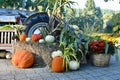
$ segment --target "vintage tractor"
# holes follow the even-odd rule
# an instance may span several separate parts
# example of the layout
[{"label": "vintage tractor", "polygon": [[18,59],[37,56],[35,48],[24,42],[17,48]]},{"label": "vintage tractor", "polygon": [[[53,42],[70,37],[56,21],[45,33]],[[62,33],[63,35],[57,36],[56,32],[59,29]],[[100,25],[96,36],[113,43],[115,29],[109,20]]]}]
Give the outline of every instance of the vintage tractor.
[{"label": "vintage tractor", "polygon": [[[43,29],[45,30],[46,29],[49,27],[51,27],[49,24],[51,22],[50,19],[50,15],[47,14],[47,12],[40,12],[30,11],[18,10],[6,9],[0,8],[0,27],[1,25],[12,24],[20,24],[24,25],[24,27],[23,32],[27,34],[28,38],[29,37],[34,33],[40,34]],[[53,21],[52,26],[53,27],[55,28],[58,24],[59,22],[60,21],[54,18]]]}]

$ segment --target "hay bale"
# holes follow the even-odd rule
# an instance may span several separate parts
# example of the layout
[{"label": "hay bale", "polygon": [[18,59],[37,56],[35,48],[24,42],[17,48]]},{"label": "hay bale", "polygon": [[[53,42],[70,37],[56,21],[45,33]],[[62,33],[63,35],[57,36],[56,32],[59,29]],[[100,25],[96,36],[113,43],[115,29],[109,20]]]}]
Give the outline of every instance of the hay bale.
[{"label": "hay bale", "polygon": [[23,50],[27,50],[31,52],[35,55],[35,63],[33,64],[37,65],[36,64],[40,67],[48,66],[51,67],[51,65],[52,59],[51,54],[53,51],[58,49],[58,46],[57,46],[53,44],[41,44],[37,42],[16,42],[14,45],[14,47],[15,51],[25,49]]}]

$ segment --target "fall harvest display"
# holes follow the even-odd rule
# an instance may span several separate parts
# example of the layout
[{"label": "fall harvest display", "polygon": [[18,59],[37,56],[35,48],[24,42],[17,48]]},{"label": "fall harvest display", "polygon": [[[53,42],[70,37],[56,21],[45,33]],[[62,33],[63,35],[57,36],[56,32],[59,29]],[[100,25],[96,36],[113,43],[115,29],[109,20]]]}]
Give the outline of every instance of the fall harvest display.
[{"label": "fall harvest display", "polygon": [[32,53],[26,50],[19,50],[15,52],[12,56],[12,60],[11,60],[13,65],[16,67],[21,68],[27,68],[32,66],[34,62],[34,57]]},{"label": "fall harvest display", "polygon": [[[112,31],[112,27],[116,26],[114,25],[116,24],[109,24],[109,22],[112,23],[112,20],[103,20],[105,19],[109,17],[110,16],[104,16],[104,15],[100,8],[96,8],[93,1],[87,1],[85,10],[81,10],[80,14],[83,14],[75,16],[79,13],[74,12],[77,10],[75,10],[69,11],[69,9],[65,9],[66,7],[68,8],[75,2],[69,1],[65,2],[67,1],[52,0],[55,1],[55,5],[52,10],[51,2],[47,7],[46,5],[47,9],[42,9],[43,10],[48,11],[48,17],[46,14],[46,11],[44,16],[44,11],[42,14],[36,13],[33,15],[29,14],[32,12],[25,14],[21,14],[19,15],[24,17],[28,19],[24,19],[20,21],[22,22],[23,21],[24,23],[22,28],[18,27],[16,27],[17,31],[18,32],[14,34],[20,39],[16,40],[15,39],[14,48],[14,54],[6,54],[0,55],[0,57],[5,57],[10,60],[10,58],[12,63],[15,67],[19,68],[23,68],[36,67],[41,67],[42,65],[42,68],[46,66],[51,68],[50,69],[54,72],[60,72],[78,70],[81,68],[82,63],[87,65],[87,61],[89,62],[86,57],[88,55],[91,60],[92,63],[97,66],[104,66],[109,65],[109,61],[112,54],[113,56],[115,53],[116,48],[115,43],[120,43],[120,37],[119,33],[116,37],[113,33],[105,33],[105,32],[107,28],[105,27],[110,27]],[[41,11],[41,6],[37,7],[36,6],[36,10],[38,8],[39,11]],[[62,11],[67,12],[68,10],[68,14],[63,14]],[[76,14],[72,17],[72,16],[71,12]],[[99,37],[99,39],[97,38],[96,40],[95,36]],[[3,42],[8,42],[10,41],[4,41],[0,40]],[[8,38],[10,37],[7,37],[7,38],[3,38],[4,40]],[[7,35],[8,36],[9,35],[9,31]],[[32,2],[34,3],[35,0]],[[12,40],[10,42],[12,42],[13,38]],[[75,18],[76,20],[73,19]],[[118,28],[119,30],[119,25]],[[0,35],[2,34],[1,32]]]}]

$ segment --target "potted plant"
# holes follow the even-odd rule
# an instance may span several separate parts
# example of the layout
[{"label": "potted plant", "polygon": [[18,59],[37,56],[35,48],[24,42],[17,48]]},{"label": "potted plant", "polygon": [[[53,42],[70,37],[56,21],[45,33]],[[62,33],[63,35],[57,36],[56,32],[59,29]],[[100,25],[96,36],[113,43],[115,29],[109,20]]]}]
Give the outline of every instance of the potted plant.
[{"label": "potted plant", "polygon": [[109,64],[110,58],[112,54],[113,56],[116,52],[117,55],[117,50],[112,42],[110,42],[100,39],[92,39],[94,40],[90,40],[88,43],[88,54],[90,55],[90,59],[93,65],[98,66],[108,66]]}]

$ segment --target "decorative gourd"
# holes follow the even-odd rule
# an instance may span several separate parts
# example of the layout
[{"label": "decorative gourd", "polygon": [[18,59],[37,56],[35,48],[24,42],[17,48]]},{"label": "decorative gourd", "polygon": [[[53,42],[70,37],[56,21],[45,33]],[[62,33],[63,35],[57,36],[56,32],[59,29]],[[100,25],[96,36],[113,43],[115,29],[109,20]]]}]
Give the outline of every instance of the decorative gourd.
[{"label": "decorative gourd", "polygon": [[25,35],[27,34],[21,34],[19,37],[20,42],[21,41],[25,41],[27,36]]},{"label": "decorative gourd", "polygon": [[39,42],[40,43],[45,43],[44,39],[40,39]]},{"label": "decorative gourd", "polygon": [[7,53],[6,55],[6,59],[11,59],[11,55],[13,55],[11,53]]},{"label": "decorative gourd", "polygon": [[26,38],[26,42],[28,42],[32,39],[29,37],[28,37]]},{"label": "decorative gourd", "polygon": [[32,53],[26,50],[19,50],[15,52],[12,56],[12,60],[11,60],[13,65],[16,67],[21,68],[27,68],[32,66],[34,62],[34,57]]},{"label": "decorative gourd", "polygon": [[70,70],[77,70],[79,68],[80,64],[80,63],[74,60],[73,60],[69,62],[69,66]]},{"label": "decorative gourd", "polygon": [[56,57],[57,56],[62,56],[62,51],[58,50],[57,51],[53,51],[52,54],[52,58]]},{"label": "decorative gourd", "polygon": [[53,58],[52,63],[52,71],[57,72],[63,72],[65,68],[63,62],[63,57],[59,56],[55,56],[57,57]]},{"label": "decorative gourd", "polygon": [[40,34],[32,34],[31,38],[33,42],[34,41],[40,41],[38,40],[42,39],[42,35]]},{"label": "decorative gourd", "polygon": [[55,37],[51,35],[47,35],[45,38],[45,41],[49,43],[50,43],[54,42],[55,38]]}]

